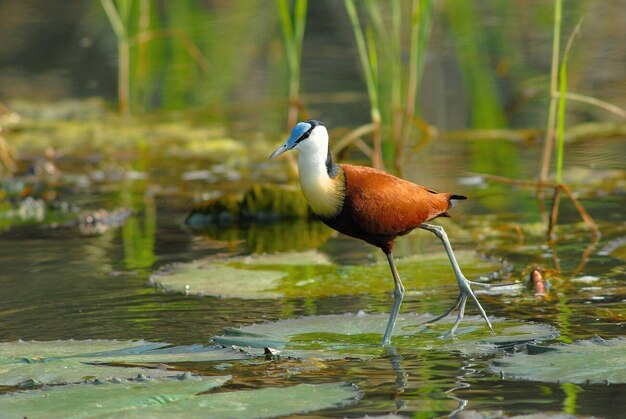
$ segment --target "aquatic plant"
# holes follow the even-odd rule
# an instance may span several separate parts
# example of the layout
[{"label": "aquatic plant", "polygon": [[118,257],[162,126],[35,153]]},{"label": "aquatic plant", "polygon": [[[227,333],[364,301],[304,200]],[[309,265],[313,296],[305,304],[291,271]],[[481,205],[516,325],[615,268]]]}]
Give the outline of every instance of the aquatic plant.
[{"label": "aquatic plant", "polygon": [[19,117],[17,114],[10,112],[0,101],[0,174],[6,171],[6,172],[11,173],[15,171],[16,165],[12,149],[3,135],[2,136],[3,127],[7,125],[11,125],[19,121]]},{"label": "aquatic plant", "polygon": [[118,0],[120,10],[116,6],[112,0],[100,0],[103,8],[115,33],[117,41],[118,57],[118,106],[120,113],[125,114],[129,112],[130,78],[129,71],[130,61],[130,49],[128,31],[122,20],[120,12],[127,14],[131,4],[130,0]]},{"label": "aquatic plant", "polygon": [[[373,141],[368,153],[374,167],[383,167],[383,162],[392,162],[396,170],[400,171],[404,153],[413,125],[420,126],[427,135],[428,128],[415,117],[416,109],[416,98],[422,73],[427,42],[431,23],[432,5],[430,0],[419,1],[415,0],[406,5],[398,0],[386,3],[369,0],[362,3],[364,10],[361,14],[353,0],[344,0],[345,5],[353,30],[370,103],[370,115],[373,123],[357,128],[360,136],[348,135],[349,140],[342,141],[342,146],[346,147],[363,135],[372,133]],[[406,43],[402,38],[404,26],[409,26],[408,48],[403,48]],[[403,19],[402,7],[408,8],[407,19]],[[408,65],[402,58],[408,54]]]},{"label": "aquatic plant", "polygon": [[229,195],[201,203],[193,208],[186,222],[192,226],[199,226],[213,224],[225,224],[239,222],[263,222],[302,218],[307,219],[312,218],[312,213],[300,191],[294,188],[259,184],[251,187],[241,196]]},{"label": "aquatic plant", "polygon": [[[137,84],[147,78],[148,57],[146,45],[149,41],[159,38],[173,38],[178,40],[186,52],[198,65],[205,72],[208,67],[208,61],[200,50],[185,33],[178,30],[161,28],[150,29],[150,18],[151,14],[150,1],[146,0],[135,2],[128,0],[100,0],[103,9],[112,27],[116,37],[118,54],[118,108],[120,113],[127,114],[131,112],[131,80]],[[137,47],[136,57],[131,57],[131,49],[133,45]],[[146,89],[134,88],[135,92]]]},{"label": "aquatic plant", "polygon": [[[592,232],[594,240],[597,241],[600,234],[597,226],[589,214],[578,200],[570,188],[563,182],[562,175],[564,162],[565,142],[565,112],[567,100],[574,100],[596,106],[626,118],[626,112],[618,107],[601,100],[568,91],[567,82],[567,61],[574,37],[579,33],[581,21],[575,28],[569,38],[562,56],[560,58],[560,38],[562,15],[562,0],[555,0],[554,6],[553,39],[550,81],[550,102],[541,168],[537,181],[529,181],[509,179],[501,177],[488,175],[485,177],[498,181],[536,188],[540,207],[544,220],[547,225],[547,235],[551,241],[554,237],[554,230],[558,217],[560,198],[561,193],[565,193],[576,209],[584,222]],[[554,190],[551,211],[546,211],[543,202],[543,192],[546,187]],[[555,142],[557,142],[556,155],[555,182],[548,181],[548,175]]]},{"label": "aquatic plant", "polygon": [[357,400],[358,389],[354,386],[339,382],[316,384],[300,384],[281,387],[266,386],[260,389],[207,394],[209,390],[226,385],[232,380],[230,375],[197,375],[188,371],[177,372],[169,370],[167,363],[190,363],[195,364],[219,361],[238,361],[250,358],[238,350],[199,345],[175,346],[164,343],[140,341],[74,340],[39,342],[21,341],[0,344],[0,362],[4,368],[0,376],[4,391],[0,398],[0,409],[5,417],[92,417],[96,416],[205,417],[208,411],[217,417],[231,417],[235,405],[238,417],[268,417],[285,416],[352,404]]},{"label": "aquatic plant", "polygon": [[306,23],[307,7],[307,0],[295,0],[291,11],[290,0],[276,0],[279,13],[284,45],[289,71],[289,107],[287,128],[289,129],[297,122],[302,105],[300,99],[300,85],[301,63],[302,47]]},{"label": "aquatic plant", "polygon": [[552,208],[548,222],[548,237],[552,240],[557,220],[561,191],[565,192],[575,206],[584,222],[588,225],[595,237],[599,237],[599,231],[593,220],[568,187],[563,183],[562,178],[564,147],[565,108],[567,97],[567,60],[574,37],[579,31],[582,20],[576,26],[569,38],[562,58],[559,63],[559,51],[562,10],[562,0],[555,0],[555,6],[552,61],[550,91],[552,92],[548,118],[548,125],[544,149],[544,158],[538,185],[538,194],[541,198],[543,184],[547,175],[547,168],[549,163],[555,135],[557,142],[557,158],[554,191]]}]

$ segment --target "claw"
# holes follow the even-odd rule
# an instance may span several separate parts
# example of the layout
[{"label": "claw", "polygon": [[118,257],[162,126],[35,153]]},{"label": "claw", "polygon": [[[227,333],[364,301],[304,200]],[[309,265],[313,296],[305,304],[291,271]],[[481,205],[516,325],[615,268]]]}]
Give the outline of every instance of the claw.
[{"label": "claw", "polygon": [[459,312],[456,320],[450,331],[444,336],[452,336],[460,323],[464,316],[465,306],[468,298],[470,295],[477,305],[481,315],[487,324],[492,334],[496,334],[485,312],[470,286],[473,285],[489,288],[493,285],[470,281],[466,279],[462,273],[454,254],[444,229],[440,226],[427,224],[421,224],[420,228],[431,232],[437,236],[442,242],[445,250],[448,256],[457,280],[460,291],[459,296],[453,306],[442,315],[428,322],[432,323],[441,319],[449,314],[455,308],[459,307]]},{"label": "claw", "polygon": [[458,326],[464,317],[464,313],[467,300],[468,297],[472,297],[477,306],[482,318],[484,319],[492,334],[496,334],[490,321],[487,316],[485,311],[475,295],[469,285],[474,282],[466,280],[465,286],[460,286],[461,290],[454,304],[442,314],[421,324],[432,324],[442,319],[451,313],[454,309],[459,308],[459,311],[455,322],[450,330],[442,336],[445,338],[453,336]]}]

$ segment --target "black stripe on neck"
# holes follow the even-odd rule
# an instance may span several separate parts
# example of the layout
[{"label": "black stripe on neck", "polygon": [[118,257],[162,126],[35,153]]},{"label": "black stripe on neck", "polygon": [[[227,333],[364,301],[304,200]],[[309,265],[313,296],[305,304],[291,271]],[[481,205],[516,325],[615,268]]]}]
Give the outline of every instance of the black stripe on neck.
[{"label": "black stripe on neck", "polygon": [[330,178],[335,178],[339,173],[339,166],[333,161],[331,153],[329,148],[326,163],[326,167],[327,173]]}]

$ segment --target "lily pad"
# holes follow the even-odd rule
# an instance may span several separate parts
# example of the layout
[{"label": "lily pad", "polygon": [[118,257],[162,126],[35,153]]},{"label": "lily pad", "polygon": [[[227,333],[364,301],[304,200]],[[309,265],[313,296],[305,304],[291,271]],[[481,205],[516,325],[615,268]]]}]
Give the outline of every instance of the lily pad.
[{"label": "lily pad", "polygon": [[492,362],[490,369],[506,378],[525,380],[553,382],[592,383],[626,383],[626,339],[622,337],[608,340],[597,337],[589,340],[580,341],[570,344],[564,344],[542,347],[529,347],[526,352],[517,353]]},{"label": "lily pad", "polygon": [[137,376],[158,377],[171,376],[171,372],[164,369],[155,369],[139,367],[118,367],[87,364],[74,360],[68,360],[61,362],[28,364],[30,363],[5,364],[0,366],[0,386],[17,386],[28,387],[46,384],[59,384],[76,383],[90,379],[108,380],[117,379],[129,379]]},{"label": "lily pad", "polygon": [[166,410],[169,405],[175,404],[194,397],[197,393],[206,391],[222,385],[228,381],[230,377],[225,376],[211,377],[189,377],[185,379],[165,378],[157,380],[127,381],[116,383],[107,382],[98,384],[88,383],[50,387],[43,390],[32,390],[0,396],[0,411],[8,417],[57,417],[62,418],[71,417],[75,418],[84,417],[108,417],[115,414],[134,415],[143,414],[144,409],[154,407]]},{"label": "lily pad", "polygon": [[[327,257],[319,252],[293,252],[224,260],[207,259],[172,265],[152,275],[151,281],[168,290],[197,295],[207,295],[231,298],[256,299],[269,299],[309,297],[314,298],[367,292],[372,293],[391,292],[393,283],[387,262],[363,266],[340,266],[331,264]],[[444,282],[455,283],[454,275],[445,252],[417,256],[400,259],[397,264],[408,290],[416,286],[430,288]],[[465,276],[472,277],[489,274],[500,269],[500,264],[483,260],[475,252],[461,251],[456,253],[458,261],[464,268]]]},{"label": "lily pad", "polygon": [[325,254],[315,250],[307,250],[309,251],[283,253],[279,253],[247,256],[235,259],[235,261],[241,261],[243,264],[256,266],[269,265],[331,265],[332,263],[329,257]]},{"label": "lily pad", "polygon": [[[237,346],[254,355],[261,355],[267,347],[277,350],[279,355],[297,358],[320,358],[324,359],[357,358],[369,358],[382,355],[386,352],[380,344],[388,318],[387,314],[375,314],[371,315],[360,312],[356,314],[328,315],[314,316],[245,326],[238,329],[225,328],[225,335],[212,338],[217,344]],[[478,355],[506,349],[516,345],[545,340],[556,337],[558,333],[554,328],[548,325],[507,320],[496,318],[491,319],[497,334],[491,335],[484,323],[483,319],[478,316],[466,316],[453,339],[440,338],[450,327],[457,317],[449,316],[432,325],[427,322],[435,317],[428,314],[404,314],[398,316],[391,343],[398,348],[450,351],[455,351]]]},{"label": "lily pad", "polygon": [[[167,416],[186,417],[198,415],[205,418],[208,411],[212,417],[227,418],[262,418],[283,416],[318,411],[324,409],[349,405],[357,401],[359,393],[356,387],[342,383],[328,383],[326,384],[302,384],[281,388],[268,388],[246,391],[226,392],[197,397],[167,407],[163,411]],[[146,409],[145,413],[150,416],[159,416],[162,410],[157,407]]]},{"label": "lily pad", "polygon": [[236,351],[198,345],[171,347],[165,343],[153,343],[142,341],[115,341],[99,340],[71,341],[29,342],[23,341],[0,343],[0,385],[15,386],[27,383],[32,385],[76,383],[88,379],[97,378],[104,380],[113,378],[126,379],[141,375],[156,377],[168,376],[172,373],[163,368],[130,367],[103,365],[98,364],[139,364],[205,361],[220,361],[246,358],[245,354]]},{"label": "lily pad", "polygon": [[184,380],[169,379],[153,380],[145,382],[104,383],[99,385],[85,384],[53,387],[47,390],[29,391],[0,397],[0,411],[9,417],[85,418],[108,417],[120,415],[127,417],[167,417],[198,417],[247,418],[273,417],[303,413],[350,404],[356,401],[359,392],[355,387],[340,383],[321,384],[317,385],[303,384],[282,388],[272,388],[211,394],[197,394],[226,383],[229,377],[191,377]]},{"label": "lily pad", "polygon": [[169,291],[181,292],[186,294],[215,296],[225,298],[260,299],[278,299],[284,296],[281,292],[273,291],[280,279],[288,275],[284,272],[267,270],[253,270],[237,268],[205,260],[172,266],[170,272],[160,272],[150,277],[152,282]]}]

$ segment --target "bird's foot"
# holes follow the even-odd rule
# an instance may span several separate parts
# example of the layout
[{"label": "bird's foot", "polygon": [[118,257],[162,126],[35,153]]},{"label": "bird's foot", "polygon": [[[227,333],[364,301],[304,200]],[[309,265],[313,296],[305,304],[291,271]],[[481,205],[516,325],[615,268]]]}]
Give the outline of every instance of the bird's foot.
[{"label": "bird's foot", "polygon": [[469,284],[475,286],[484,288],[488,289],[501,287],[505,287],[515,285],[519,283],[517,282],[504,283],[494,284],[486,283],[467,280],[466,280]]},{"label": "bird's foot", "polygon": [[463,278],[459,282],[460,292],[454,304],[445,312],[437,317],[424,323],[433,323],[442,319],[448,315],[454,310],[458,308],[458,315],[451,329],[441,337],[447,338],[453,336],[464,316],[465,308],[468,297],[471,297],[477,305],[482,318],[484,319],[492,334],[496,334],[487,315],[470,286],[472,284],[483,286],[485,284],[487,289],[492,285],[490,284],[477,283]]}]

